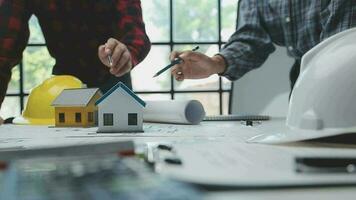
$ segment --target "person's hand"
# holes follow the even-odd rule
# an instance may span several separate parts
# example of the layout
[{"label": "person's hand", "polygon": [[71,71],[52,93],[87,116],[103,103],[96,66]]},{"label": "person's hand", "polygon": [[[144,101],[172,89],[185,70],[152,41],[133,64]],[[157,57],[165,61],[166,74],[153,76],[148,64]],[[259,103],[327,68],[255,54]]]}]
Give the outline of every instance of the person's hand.
[{"label": "person's hand", "polygon": [[182,81],[185,79],[199,79],[206,78],[214,74],[221,73],[225,71],[226,66],[224,58],[219,55],[213,56],[214,57],[209,57],[201,53],[197,52],[189,51],[183,52],[172,52],[169,59],[173,60],[178,57],[183,58],[183,63],[176,65],[171,69],[171,73],[177,81]]},{"label": "person's hand", "polygon": [[[132,67],[132,62],[131,55],[126,45],[113,38],[110,38],[106,43],[106,44],[99,46],[98,50],[98,54],[99,58],[103,64],[110,68],[110,73],[118,77],[122,76],[130,71]],[[110,55],[112,59],[112,63],[109,62],[109,57]]]},{"label": "person's hand", "polygon": [[4,122],[4,121],[0,115],[0,124],[1,126]]}]

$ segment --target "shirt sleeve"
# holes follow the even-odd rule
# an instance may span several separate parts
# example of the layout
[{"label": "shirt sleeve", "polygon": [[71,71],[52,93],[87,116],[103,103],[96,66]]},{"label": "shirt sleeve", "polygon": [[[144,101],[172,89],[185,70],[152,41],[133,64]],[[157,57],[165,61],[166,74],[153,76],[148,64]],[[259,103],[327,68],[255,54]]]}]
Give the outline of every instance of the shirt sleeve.
[{"label": "shirt sleeve", "polygon": [[145,26],[142,17],[142,13],[141,4],[140,0],[119,0],[118,3],[117,8],[121,16],[118,26],[119,30],[123,33],[119,40],[127,46],[131,54],[133,65],[134,66],[141,62],[147,55],[150,50],[151,44],[145,30]]},{"label": "shirt sleeve", "polygon": [[2,103],[6,94],[8,84],[11,78],[11,69],[19,63],[22,57],[22,53],[27,43],[29,35],[28,24],[29,15],[23,0],[0,0],[0,107]]},{"label": "shirt sleeve", "polygon": [[240,4],[237,29],[230,38],[219,54],[219,55],[223,56],[227,64],[227,67],[225,71],[222,75],[231,80],[237,80],[250,70],[260,67],[275,49],[275,48],[265,28],[259,12],[259,0],[241,0]]},{"label": "shirt sleeve", "polygon": [[320,18],[322,26],[322,30],[320,36],[320,41],[322,41],[338,33],[348,29],[356,26],[356,6],[354,2],[355,1],[345,0],[329,0],[329,2],[327,6],[321,10],[320,14]]}]

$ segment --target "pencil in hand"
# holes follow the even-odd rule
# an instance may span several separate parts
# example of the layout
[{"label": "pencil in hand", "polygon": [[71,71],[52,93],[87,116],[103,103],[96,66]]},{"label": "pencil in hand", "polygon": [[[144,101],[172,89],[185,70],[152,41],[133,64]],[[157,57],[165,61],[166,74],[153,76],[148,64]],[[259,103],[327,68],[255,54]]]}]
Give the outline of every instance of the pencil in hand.
[{"label": "pencil in hand", "polygon": [[[153,78],[158,76],[175,65],[177,64],[181,64],[183,61],[183,59],[179,57],[176,58],[168,65],[162,69],[157,72],[153,77]],[[194,51],[195,51],[199,49],[199,46],[196,46],[196,47],[191,50]]]}]

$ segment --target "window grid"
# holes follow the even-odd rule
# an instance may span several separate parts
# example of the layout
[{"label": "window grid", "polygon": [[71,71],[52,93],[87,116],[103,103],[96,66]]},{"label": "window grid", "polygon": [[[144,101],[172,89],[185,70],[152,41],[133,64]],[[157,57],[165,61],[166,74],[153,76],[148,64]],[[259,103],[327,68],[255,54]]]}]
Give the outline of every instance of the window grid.
[{"label": "window grid", "polygon": [[[20,79],[19,78],[20,84],[19,83],[20,95],[20,114],[21,112],[24,108],[24,96],[25,98],[24,89],[24,74],[23,65],[23,61],[21,61],[19,65]],[[19,95],[14,95],[17,96]]]},{"label": "window grid", "polygon": [[[191,41],[183,42],[175,42],[173,32],[173,11],[174,7],[173,4],[174,0],[170,0],[169,11],[170,9],[169,16],[169,42],[153,42],[152,45],[165,45],[169,46],[171,51],[173,51],[175,45],[218,45],[219,49],[220,50],[225,42],[222,41],[221,31],[222,29],[222,11],[221,0],[217,0],[217,6],[218,28],[217,26],[218,32],[218,40],[214,42],[189,42]],[[186,90],[182,90],[176,91],[174,88],[174,78],[172,75],[170,78],[170,91],[134,91],[138,94],[170,94],[172,100],[175,98],[175,94],[180,93],[219,93],[219,113],[223,115],[223,94],[227,92],[230,97],[231,95],[231,89],[223,89],[223,84],[222,79],[223,78],[219,77],[219,88],[216,90],[192,90],[194,91]],[[22,60],[19,65],[20,78],[19,81],[19,93],[6,94],[6,96],[11,97],[20,97],[20,111],[24,110],[24,104],[25,98],[29,94],[24,92],[24,66]],[[44,47],[47,45],[44,43],[35,43],[37,44],[32,43],[27,45],[27,47]],[[229,112],[230,114],[230,101],[228,107]]]},{"label": "window grid", "polygon": [[138,125],[137,121],[138,122],[137,116],[138,118],[137,113],[128,113],[128,125],[131,126],[136,126]]},{"label": "window grid", "polygon": [[111,113],[104,113],[103,116],[103,125],[106,126],[112,126],[114,125],[113,120],[114,120],[113,118],[113,114]]}]

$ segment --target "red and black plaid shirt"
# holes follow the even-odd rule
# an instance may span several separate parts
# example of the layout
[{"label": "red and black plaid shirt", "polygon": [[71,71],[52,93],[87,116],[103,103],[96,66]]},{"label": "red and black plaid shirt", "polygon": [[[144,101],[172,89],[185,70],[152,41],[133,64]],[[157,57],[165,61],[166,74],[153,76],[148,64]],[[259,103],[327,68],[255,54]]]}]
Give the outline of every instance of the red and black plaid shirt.
[{"label": "red and black plaid shirt", "polygon": [[106,80],[109,74],[108,70],[99,60],[97,54],[98,46],[105,43],[111,37],[116,38],[127,46],[130,51],[134,66],[144,59],[150,50],[150,41],[146,34],[142,16],[140,0],[0,0],[0,106],[6,93],[7,86],[11,76],[11,69],[20,62],[24,48],[25,48],[29,37],[28,21],[33,13],[37,16],[46,40],[47,47],[52,57],[56,58],[56,64],[53,69],[53,74],[69,74],[74,75],[90,86],[97,86]]}]

